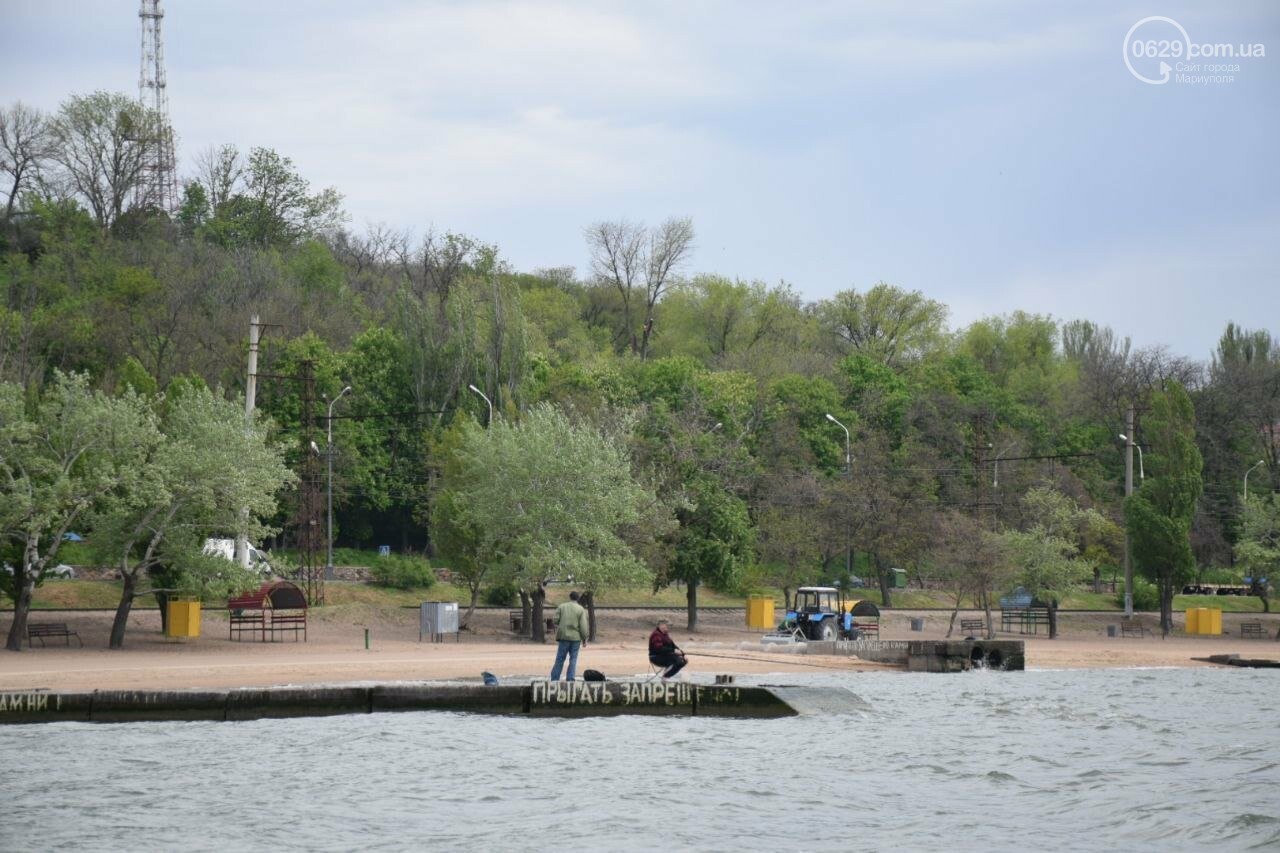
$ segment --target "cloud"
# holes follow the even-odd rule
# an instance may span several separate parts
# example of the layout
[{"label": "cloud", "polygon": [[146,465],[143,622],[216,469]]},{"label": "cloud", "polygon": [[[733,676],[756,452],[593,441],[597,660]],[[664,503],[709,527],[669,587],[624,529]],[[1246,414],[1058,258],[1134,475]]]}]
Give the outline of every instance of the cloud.
[{"label": "cloud", "polygon": [[1099,253],[1041,258],[1039,265],[995,276],[989,288],[971,290],[950,299],[954,320],[960,327],[982,316],[1020,309],[1052,314],[1060,320],[1087,318],[1110,326],[1139,345],[1166,344],[1181,354],[1206,359],[1229,320],[1251,328],[1267,328],[1280,313],[1280,288],[1256,284],[1273,280],[1280,265],[1280,249],[1273,236],[1280,231],[1280,216],[1260,221],[1197,225],[1188,230],[1138,244],[1113,246]]}]

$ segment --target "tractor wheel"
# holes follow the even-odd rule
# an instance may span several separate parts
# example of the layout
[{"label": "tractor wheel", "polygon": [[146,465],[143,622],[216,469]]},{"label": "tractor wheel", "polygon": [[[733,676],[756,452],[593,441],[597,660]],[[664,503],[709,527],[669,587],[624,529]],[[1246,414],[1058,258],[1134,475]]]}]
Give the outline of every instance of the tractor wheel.
[{"label": "tractor wheel", "polygon": [[838,639],[838,630],[834,619],[825,619],[818,628],[817,634],[817,638],[822,641],[833,641]]}]

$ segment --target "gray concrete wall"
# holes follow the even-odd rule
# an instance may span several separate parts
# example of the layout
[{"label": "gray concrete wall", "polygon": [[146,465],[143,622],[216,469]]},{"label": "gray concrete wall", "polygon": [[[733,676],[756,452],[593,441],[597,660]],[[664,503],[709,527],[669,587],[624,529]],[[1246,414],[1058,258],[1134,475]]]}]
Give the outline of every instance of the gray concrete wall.
[{"label": "gray concrete wall", "polygon": [[32,692],[0,693],[0,724],[65,721],[118,722],[161,720],[238,720],[382,712],[440,710],[495,714],[527,714],[539,716],[609,716],[621,714],[680,715],[739,717],[779,717],[796,715],[795,709],[766,688],[699,685],[683,682],[606,682],[600,683],[535,681],[530,684],[489,686],[450,684],[254,688],[218,691],[99,691],[75,693]]}]

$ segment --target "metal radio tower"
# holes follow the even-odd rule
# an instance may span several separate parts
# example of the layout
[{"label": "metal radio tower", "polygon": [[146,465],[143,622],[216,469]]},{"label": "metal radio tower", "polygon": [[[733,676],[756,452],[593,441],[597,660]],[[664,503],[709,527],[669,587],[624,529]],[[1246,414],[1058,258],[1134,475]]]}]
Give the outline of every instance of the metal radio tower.
[{"label": "metal radio tower", "polygon": [[141,0],[139,15],[141,22],[141,61],[139,81],[139,100],[155,119],[154,124],[145,135],[144,143],[147,147],[144,180],[139,192],[139,206],[168,211],[177,206],[178,196],[173,133],[169,118],[165,68],[161,24],[164,14],[160,0]]}]

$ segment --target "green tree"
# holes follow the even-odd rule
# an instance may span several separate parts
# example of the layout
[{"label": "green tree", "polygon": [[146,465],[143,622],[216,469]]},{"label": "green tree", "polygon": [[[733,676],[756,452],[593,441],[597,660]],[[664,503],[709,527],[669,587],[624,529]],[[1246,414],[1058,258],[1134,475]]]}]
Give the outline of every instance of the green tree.
[{"label": "green tree", "polygon": [[1261,601],[1265,612],[1269,612],[1270,589],[1275,578],[1280,575],[1280,493],[1272,493],[1268,495],[1251,497],[1245,504],[1242,511],[1239,537],[1234,549],[1237,562],[1253,579],[1253,586]]},{"label": "green tree", "polygon": [[1071,498],[1054,489],[1041,487],[1030,490],[1022,501],[1027,520],[1024,528],[1005,531],[1001,535],[1011,558],[1018,567],[1017,581],[1036,598],[1047,603],[1049,608],[1049,634],[1051,639],[1057,636],[1058,607],[1063,597],[1080,582],[1091,575],[1091,563],[1081,555],[1081,542],[1104,534],[1114,524],[1092,509],[1083,509]]},{"label": "green tree", "polygon": [[1194,413],[1190,397],[1180,384],[1170,381],[1164,389],[1152,394],[1151,411],[1144,423],[1144,431],[1151,448],[1145,459],[1146,476],[1140,489],[1126,500],[1125,513],[1135,567],[1157,586],[1160,598],[1161,630],[1166,637],[1172,630],[1172,604],[1175,591],[1194,576],[1195,562],[1190,543],[1191,522],[1203,487],[1201,478],[1202,458],[1196,446]]},{"label": "green tree", "polygon": [[241,590],[255,580],[250,573],[221,558],[201,554],[206,536],[234,529],[254,542],[270,532],[261,520],[275,514],[277,492],[295,478],[284,463],[283,450],[269,441],[263,421],[246,428],[242,405],[222,399],[204,387],[178,386],[167,400],[159,401],[162,414],[158,422],[149,418],[139,446],[140,456],[109,492],[103,493],[92,516],[93,548],[104,564],[118,567],[123,583],[109,642],[110,648],[121,648],[133,599],[158,591],[141,587],[146,577],[162,566],[168,592],[198,592],[213,596]]},{"label": "green tree", "polygon": [[217,200],[222,190],[216,187],[203,187],[205,196],[215,207],[206,228],[211,237],[224,245],[254,245],[262,247],[283,247],[323,233],[338,226],[346,218],[341,208],[342,196],[331,187],[313,193],[309,182],[298,172],[292,160],[269,148],[256,147],[251,150],[242,174],[236,173],[236,191],[219,204]]},{"label": "green tree", "polygon": [[442,487],[456,496],[452,507],[454,523],[473,532],[478,562],[501,567],[531,598],[533,639],[544,642],[542,608],[549,579],[573,577],[576,582],[594,590],[604,585],[642,583],[650,574],[620,535],[621,527],[637,522],[656,497],[634,480],[625,446],[589,424],[576,421],[545,403],[533,407],[517,424],[500,418],[487,428],[466,424],[456,454],[456,468],[448,468]]},{"label": "green tree", "polygon": [[43,396],[27,411],[20,387],[8,383],[0,385],[0,534],[9,553],[16,558],[10,593],[16,603],[6,648],[20,651],[34,589],[54,564],[65,534],[85,521],[96,504],[133,477],[155,431],[154,417],[142,399],[131,391],[116,399],[90,389],[86,376],[57,374]]},{"label": "green tree", "polygon": [[660,580],[667,582],[678,580],[684,582],[686,590],[688,630],[696,632],[698,623],[697,602],[698,588],[704,584],[719,589],[734,589],[742,571],[753,562],[754,533],[745,502],[711,478],[703,476],[687,487],[688,503],[675,511],[680,526],[675,535],[674,555],[669,569]]},{"label": "green tree", "polygon": [[944,340],[947,307],[943,304],[925,297],[918,291],[906,291],[881,281],[863,294],[852,289],[841,292],[817,306],[817,313],[824,328],[836,342],[839,351],[860,354],[886,365],[897,366],[916,359],[940,347]]}]

